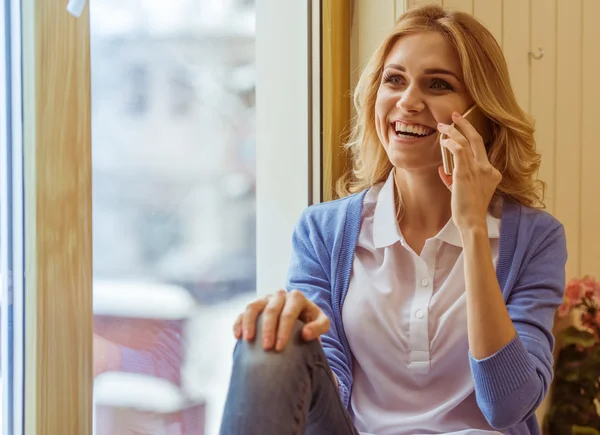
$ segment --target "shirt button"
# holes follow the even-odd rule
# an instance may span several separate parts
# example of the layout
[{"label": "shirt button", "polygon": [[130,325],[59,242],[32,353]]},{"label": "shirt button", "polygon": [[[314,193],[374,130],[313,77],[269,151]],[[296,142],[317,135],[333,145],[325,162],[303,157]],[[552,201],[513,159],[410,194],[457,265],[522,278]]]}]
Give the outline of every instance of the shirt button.
[{"label": "shirt button", "polygon": [[426,278],[423,278],[421,281],[421,285],[424,287],[428,286],[429,282],[430,281]]},{"label": "shirt button", "polygon": [[423,317],[424,315],[422,310],[420,309],[418,309],[415,314],[418,319],[424,318]]}]

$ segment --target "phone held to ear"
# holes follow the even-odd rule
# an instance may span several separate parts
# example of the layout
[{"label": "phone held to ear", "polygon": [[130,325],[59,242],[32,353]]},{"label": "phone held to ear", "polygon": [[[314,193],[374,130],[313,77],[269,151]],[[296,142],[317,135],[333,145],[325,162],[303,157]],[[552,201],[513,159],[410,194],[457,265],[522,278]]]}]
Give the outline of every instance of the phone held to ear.
[{"label": "phone held to ear", "polygon": [[[475,128],[482,138],[484,143],[487,147],[492,138],[492,128],[491,121],[486,117],[478,106],[472,105],[463,115],[463,117],[468,120],[471,125]],[[444,173],[448,175],[452,175],[454,168],[454,161],[452,153],[446,148],[440,145],[442,154],[442,158]],[[443,135],[440,135],[440,140]]]}]

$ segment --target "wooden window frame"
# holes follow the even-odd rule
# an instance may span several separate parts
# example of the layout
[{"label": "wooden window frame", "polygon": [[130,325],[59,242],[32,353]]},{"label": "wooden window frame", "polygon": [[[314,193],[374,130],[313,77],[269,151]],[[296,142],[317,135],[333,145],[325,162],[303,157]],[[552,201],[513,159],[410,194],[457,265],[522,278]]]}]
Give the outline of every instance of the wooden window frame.
[{"label": "wooden window frame", "polygon": [[[22,51],[23,153],[25,280],[25,348],[24,431],[25,435],[79,435],[92,433],[93,406],[92,207],[90,40],[89,6],[77,19],[66,11],[66,0],[21,0]],[[312,171],[313,158],[320,157],[313,147],[313,109],[320,106],[320,101],[312,86],[319,64],[311,64],[310,13],[317,1],[312,1],[301,10],[302,1],[286,7],[278,0],[266,0],[257,4],[257,87],[257,175],[260,179],[257,196],[257,206],[261,211],[257,223],[259,288],[272,290],[281,285],[287,266],[285,251],[291,249],[291,231],[302,209],[315,201],[312,182],[320,182],[320,170]],[[290,23],[297,23],[299,17],[306,16],[308,25],[292,27],[295,36],[290,38]],[[293,91],[291,96],[272,91],[279,83]],[[279,69],[273,69],[273,53],[278,53]],[[290,136],[290,126],[296,127],[299,134]],[[300,52],[308,53],[304,60],[296,54]]]},{"label": "wooden window frame", "polygon": [[25,273],[25,373],[24,418],[26,435],[79,435],[92,433],[92,317],[91,136],[89,11],[87,7],[78,19],[66,12],[66,2],[61,0],[23,0],[21,4],[23,89],[23,138]]}]

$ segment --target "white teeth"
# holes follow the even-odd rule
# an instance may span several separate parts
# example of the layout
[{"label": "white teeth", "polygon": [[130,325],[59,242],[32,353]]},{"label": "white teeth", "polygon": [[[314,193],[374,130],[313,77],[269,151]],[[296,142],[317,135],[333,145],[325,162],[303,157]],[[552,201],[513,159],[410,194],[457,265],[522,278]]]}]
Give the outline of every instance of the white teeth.
[{"label": "white teeth", "polygon": [[433,130],[423,126],[419,125],[413,125],[405,124],[399,121],[395,122],[395,129],[397,133],[411,133],[423,136],[430,134]]}]

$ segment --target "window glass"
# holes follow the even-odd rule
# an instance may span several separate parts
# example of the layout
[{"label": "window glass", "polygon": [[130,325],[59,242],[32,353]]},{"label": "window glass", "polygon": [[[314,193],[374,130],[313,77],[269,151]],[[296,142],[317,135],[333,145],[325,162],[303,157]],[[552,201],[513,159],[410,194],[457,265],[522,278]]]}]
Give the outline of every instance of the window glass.
[{"label": "window glass", "polygon": [[256,294],[255,218],[255,6],[253,1],[226,0],[144,0],[130,1],[104,0],[91,2],[93,201],[94,290],[94,426],[96,435],[133,434],[217,434],[228,385],[234,341],[232,327],[235,316]]}]

